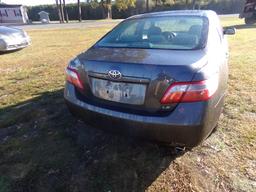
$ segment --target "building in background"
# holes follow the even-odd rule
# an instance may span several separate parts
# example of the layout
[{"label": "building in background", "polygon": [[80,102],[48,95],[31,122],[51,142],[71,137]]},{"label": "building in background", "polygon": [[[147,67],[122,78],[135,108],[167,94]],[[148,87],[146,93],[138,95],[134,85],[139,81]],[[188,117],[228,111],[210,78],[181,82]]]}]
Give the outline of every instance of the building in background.
[{"label": "building in background", "polygon": [[22,5],[16,5],[0,4],[0,24],[3,23],[15,23],[24,24],[29,22],[28,16],[27,13],[27,8]]}]

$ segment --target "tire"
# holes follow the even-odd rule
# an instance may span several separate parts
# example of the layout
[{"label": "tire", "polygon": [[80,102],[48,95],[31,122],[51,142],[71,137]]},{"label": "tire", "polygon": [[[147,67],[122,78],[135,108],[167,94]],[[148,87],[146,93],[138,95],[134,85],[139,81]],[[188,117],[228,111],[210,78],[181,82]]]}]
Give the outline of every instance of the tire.
[{"label": "tire", "polygon": [[254,24],[255,22],[256,24],[256,19],[254,18],[250,18],[252,17],[248,18],[245,18],[245,24],[250,25]]}]

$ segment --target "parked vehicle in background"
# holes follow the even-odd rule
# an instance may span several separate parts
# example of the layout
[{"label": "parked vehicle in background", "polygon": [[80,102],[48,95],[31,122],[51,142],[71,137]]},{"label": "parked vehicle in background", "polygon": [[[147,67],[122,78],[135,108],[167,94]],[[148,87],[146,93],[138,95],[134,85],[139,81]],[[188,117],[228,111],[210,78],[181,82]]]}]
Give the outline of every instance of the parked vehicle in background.
[{"label": "parked vehicle in background", "polygon": [[0,26],[0,51],[8,51],[20,49],[24,48],[30,45],[31,41],[30,38],[27,33],[23,30],[15,28],[3,26]]},{"label": "parked vehicle in background", "polygon": [[223,31],[217,14],[212,11],[170,11],[144,14],[131,17],[123,21],[88,50],[71,61],[66,69],[67,77],[64,94],[65,99],[71,112],[89,124],[98,127],[158,141],[181,147],[192,147],[197,145],[207,138],[216,126],[221,113],[227,88],[228,70],[228,46],[225,34],[235,34],[235,29],[227,29]]},{"label": "parked vehicle in background", "polygon": [[245,23],[248,24],[252,24],[256,23],[256,0],[246,0],[243,10],[239,17],[245,19]]}]

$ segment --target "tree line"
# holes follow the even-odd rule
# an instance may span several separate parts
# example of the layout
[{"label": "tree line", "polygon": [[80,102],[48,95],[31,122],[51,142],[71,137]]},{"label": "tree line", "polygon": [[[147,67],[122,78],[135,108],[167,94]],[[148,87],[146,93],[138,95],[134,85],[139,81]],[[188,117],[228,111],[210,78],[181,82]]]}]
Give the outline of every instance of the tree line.
[{"label": "tree line", "polygon": [[58,20],[62,23],[65,22],[69,22],[69,20],[77,20],[81,21],[84,19],[96,19],[125,18],[130,16],[136,14],[154,11],[172,10],[187,9],[210,9],[215,11],[220,14],[237,13],[241,11],[244,1],[242,0],[81,0],[77,0],[77,3],[70,4],[66,4],[66,0],[55,0],[55,4],[51,5],[44,5],[38,6],[28,7],[28,15],[31,20],[39,20],[38,12],[45,11],[49,13],[51,20]]},{"label": "tree line", "polygon": [[[101,1],[95,0],[87,0],[83,3],[89,5],[93,9],[97,7],[101,7],[102,12],[105,12],[106,18],[111,19],[112,17],[112,7],[113,1],[111,0],[99,0]],[[55,0],[56,4],[56,6],[60,22],[63,23],[64,21],[68,22],[69,20],[68,14],[68,10],[66,6],[65,0]],[[123,10],[127,10],[130,7],[136,7],[135,2],[136,4],[136,0],[115,0],[114,3],[119,11]],[[78,19],[80,22],[82,21],[82,17],[81,0],[77,0],[77,15]],[[149,0],[147,0],[148,3]],[[137,0],[139,1],[141,0]]]}]

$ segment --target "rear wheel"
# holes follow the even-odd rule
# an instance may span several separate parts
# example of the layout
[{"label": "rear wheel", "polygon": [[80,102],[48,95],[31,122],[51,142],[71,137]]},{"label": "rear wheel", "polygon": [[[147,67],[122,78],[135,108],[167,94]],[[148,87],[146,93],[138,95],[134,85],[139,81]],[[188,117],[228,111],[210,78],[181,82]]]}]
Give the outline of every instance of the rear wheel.
[{"label": "rear wheel", "polygon": [[247,25],[251,25],[255,23],[256,23],[256,19],[251,17],[249,18],[245,18],[245,22]]}]

